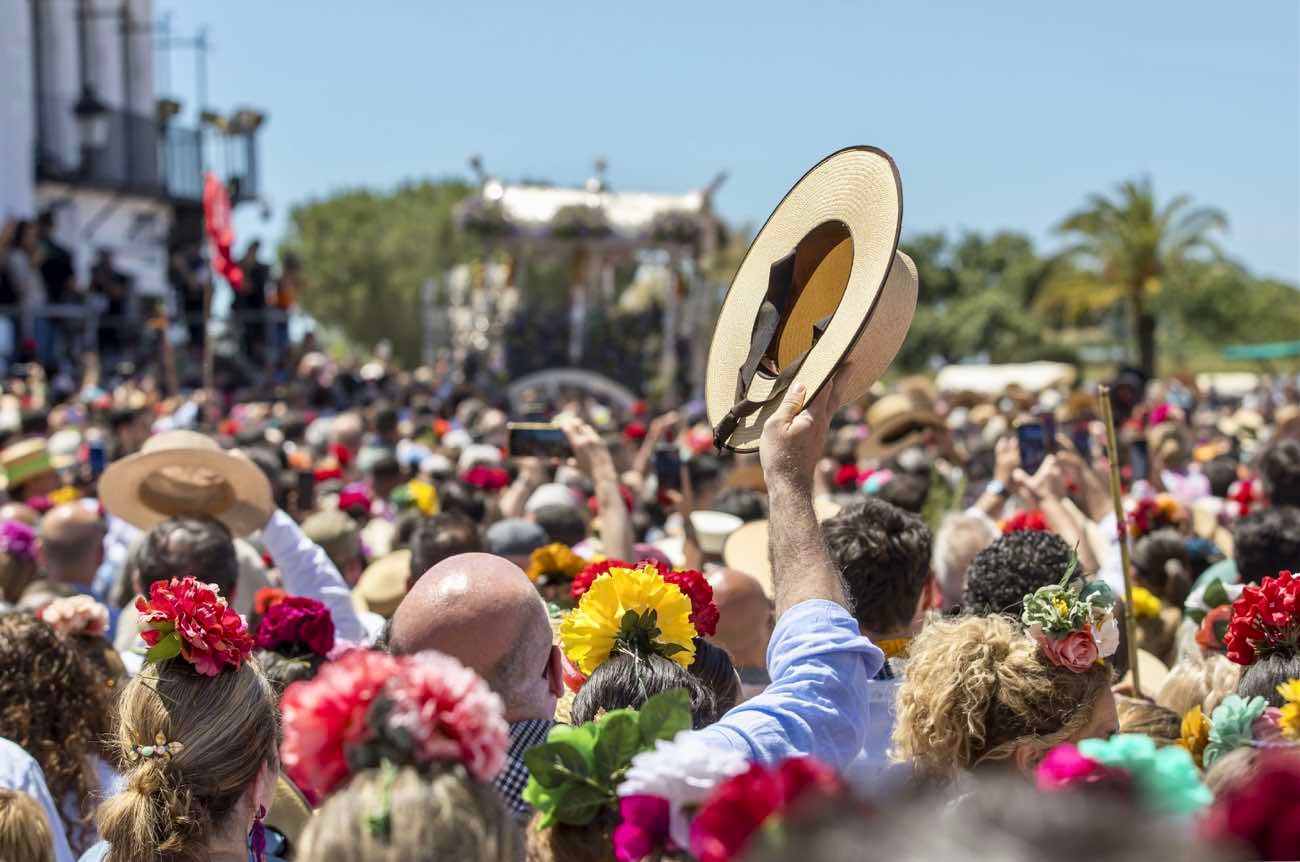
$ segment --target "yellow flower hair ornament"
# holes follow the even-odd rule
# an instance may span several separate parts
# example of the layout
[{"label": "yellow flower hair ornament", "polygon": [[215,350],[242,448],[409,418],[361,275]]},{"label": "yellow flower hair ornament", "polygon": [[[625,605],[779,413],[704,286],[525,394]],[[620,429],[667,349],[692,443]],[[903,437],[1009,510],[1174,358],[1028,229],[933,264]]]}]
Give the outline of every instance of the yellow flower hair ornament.
[{"label": "yellow flower hair ornament", "polygon": [[527,575],[532,581],[543,585],[557,581],[570,581],[587,566],[587,561],[577,555],[564,543],[553,543],[534,550],[531,555]]},{"label": "yellow flower hair ornament", "polygon": [[1300,680],[1292,679],[1276,687],[1277,691],[1283,698],[1285,702],[1280,711],[1279,727],[1283,738],[1290,742],[1300,742]]},{"label": "yellow flower hair ornament", "polygon": [[667,582],[653,564],[636,568],[614,567],[597,578],[583,595],[578,605],[563,618],[560,628],[561,646],[567,658],[587,677],[616,651],[643,656],[658,654],[688,668],[694,661],[696,629],[691,622],[692,604],[690,599],[677,585]]}]

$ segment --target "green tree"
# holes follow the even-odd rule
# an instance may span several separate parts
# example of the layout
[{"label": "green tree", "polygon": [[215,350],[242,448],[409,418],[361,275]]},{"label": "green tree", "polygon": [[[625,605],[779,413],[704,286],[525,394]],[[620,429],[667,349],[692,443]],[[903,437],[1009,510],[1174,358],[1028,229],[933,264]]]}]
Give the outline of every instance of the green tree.
[{"label": "green tree", "polygon": [[1149,178],[1120,183],[1114,198],[1093,194],[1084,207],[1066,216],[1057,229],[1075,242],[1062,256],[1064,264],[1043,297],[1042,305],[1068,309],[1070,314],[1079,315],[1110,307],[1121,302],[1127,304],[1133,342],[1139,366],[1150,376],[1156,373],[1156,319],[1149,302],[1168,285],[1174,287],[1187,281],[1189,262],[1223,257],[1211,235],[1227,229],[1227,217],[1218,209],[1192,206],[1191,198],[1182,194],[1160,206]]},{"label": "green tree", "polygon": [[387,194],[363,190],[348,191],[294,207],[290,214],[290,230],[281,251],[293,251],[302,262],[306,288],[301,300],[305,309],[322,323],[343,330],[351,341],[370,346],[384,338],[392,342],[396,355],[409,365],[419,360],[421,340],[420,287],[427,278],[440,275],[457,262],[472,259],[480,250],[475,240],[454,228],[453,206],[472,190],[459,179],[405,184]]}]

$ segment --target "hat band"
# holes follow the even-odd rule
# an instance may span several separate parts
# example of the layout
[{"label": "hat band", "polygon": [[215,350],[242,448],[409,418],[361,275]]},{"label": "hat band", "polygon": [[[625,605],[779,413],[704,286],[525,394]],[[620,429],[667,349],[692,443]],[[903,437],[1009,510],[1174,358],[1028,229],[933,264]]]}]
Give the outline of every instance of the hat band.
[{"label": "hat band", "polygon": [[768,287],[756,318],[751,335],[750,349],[746,361],[739,371],[735,404],[714,429],[714,446],[720,450],[735,431],[740,422],[774,399],[782,396],[793,380],[832,319],[833,312],[814,323],[812,344],[777,373],[771,391],[762,399],[749,399],[748,393],[752,383],[770,350],[780,328],[782,312],[793,287],[796,253],[792,252],[771,265]]},{"label": "hat band", "polygon": [[39,451],[27,457],[7,465],[5,471],[7,481],[11,488],[16,488],[25,482],[39,475],[53,471],[52,461],[47,451]]}]

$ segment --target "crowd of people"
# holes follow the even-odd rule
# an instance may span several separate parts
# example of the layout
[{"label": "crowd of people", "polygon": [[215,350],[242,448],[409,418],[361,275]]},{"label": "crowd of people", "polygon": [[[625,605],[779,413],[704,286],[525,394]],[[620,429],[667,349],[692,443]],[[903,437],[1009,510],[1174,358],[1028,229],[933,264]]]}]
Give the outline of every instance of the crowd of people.
[{"label": "crowd of people", "polygon": [[[425,368],[405,373],[378,359],[358,369],[309,354],[291,384],[241,399],[168,394],[129,378],[56,397],[29,381],[12,382],[0,398],[4,500],[0,515],[0,860],[217,860],[567,862],[571,860],[1300,859],[1300,599],[1300,392],[1295,379],[1274,379],[1242,397],[1225,398],[1181,380],[1114,380],[1119,444],[1109,447],[1094,386],[941,393],[924,377],[900,380],[837,412],[829,387],[812,397],[796,382],[764,425],[757,455],[722,451],[695,404],[661,412],[574,392],[530,393],[514,404]],[[543,454],[512,448],[512,418],[551,423],[563,441]],[[1112,495],[1111,467],[1120,475],[1121,514]]]},{"label": "crowd of people", "polygon": [[[161,377],[162,352],[159,337],[139,338],[140,331],[158,332],[166,325],[169,341],[187,348],[175,351],[180,364],[193,367],[196,380],[207,333],[207,300],[211,278],[208,263],[197,243],[177,242],[168,252],[165,295],[154,295],[139,288],[134,277],[115,260],[112,249],[101,248],[82,276],[71,251],[56,240],[56,212],[47,209],[34,220],[8,220],[0,224],[0,373],[15,365],[38,363],[51,378],[62,373],[78,377],[86,354],[94,354],[103,368],[126,363],[142,370],[150,368]],[[232,291],[226,323],[240,354],[259,370],[268,363],[276,366],[289,349],[287,313],[295,307],[303,284],[296,260],[288,256],[276,273],[261,258],[260,241],[252,240],[245,247],[236,262],[246,276],[240,290]]]}]

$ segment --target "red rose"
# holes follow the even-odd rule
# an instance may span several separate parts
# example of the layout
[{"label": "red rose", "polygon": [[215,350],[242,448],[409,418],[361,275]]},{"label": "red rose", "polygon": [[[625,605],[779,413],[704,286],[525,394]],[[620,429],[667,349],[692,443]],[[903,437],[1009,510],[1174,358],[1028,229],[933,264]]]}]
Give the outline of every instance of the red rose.
[{"label": "red rose", "polygon": [[694,570],[676,570],[663,574],[665,581],[677,585],[691,601],[692,607],[691,621],[699,635],[707,637],[715,634],[720,615],[713,598],[713,589],[701,573]]},{"label": "red rose", "polygon": [[1085,672],[1098,660],[1099,654],[1096,642],[1090,631],[1073,631],[1060,640],[1053,639],[1039,632],[1033,633],[1042,650],[1054,664],[1077,673]]},{"label": "red rose", "polygon": [[1201,835],[1211,841],[1245,846],[1251,849],[1250,858],[1265,860],[1281,860],[1300,859],[1300,761],[1292,754],[1265,752],[1253,772],[1243,781],[1231,786],[1220,794],[1201,822]]},{"label": "red rose", "polygon": [[1044,513],[1036,510],[1027,510],[1013,514],[1002,523],[1001,531],[1003,535],[1021,531],[1049,531]]},{"label": "red rose", "polygon": [[330,611],[320,602],[310,598],[294,596],[287,598],[269,608],[259,625],[257,632],[256,643],[258,649],[271,650],[286,646],[301,645],[313,653],[324,657],[333,649],[335,641],[335,631]]}]

